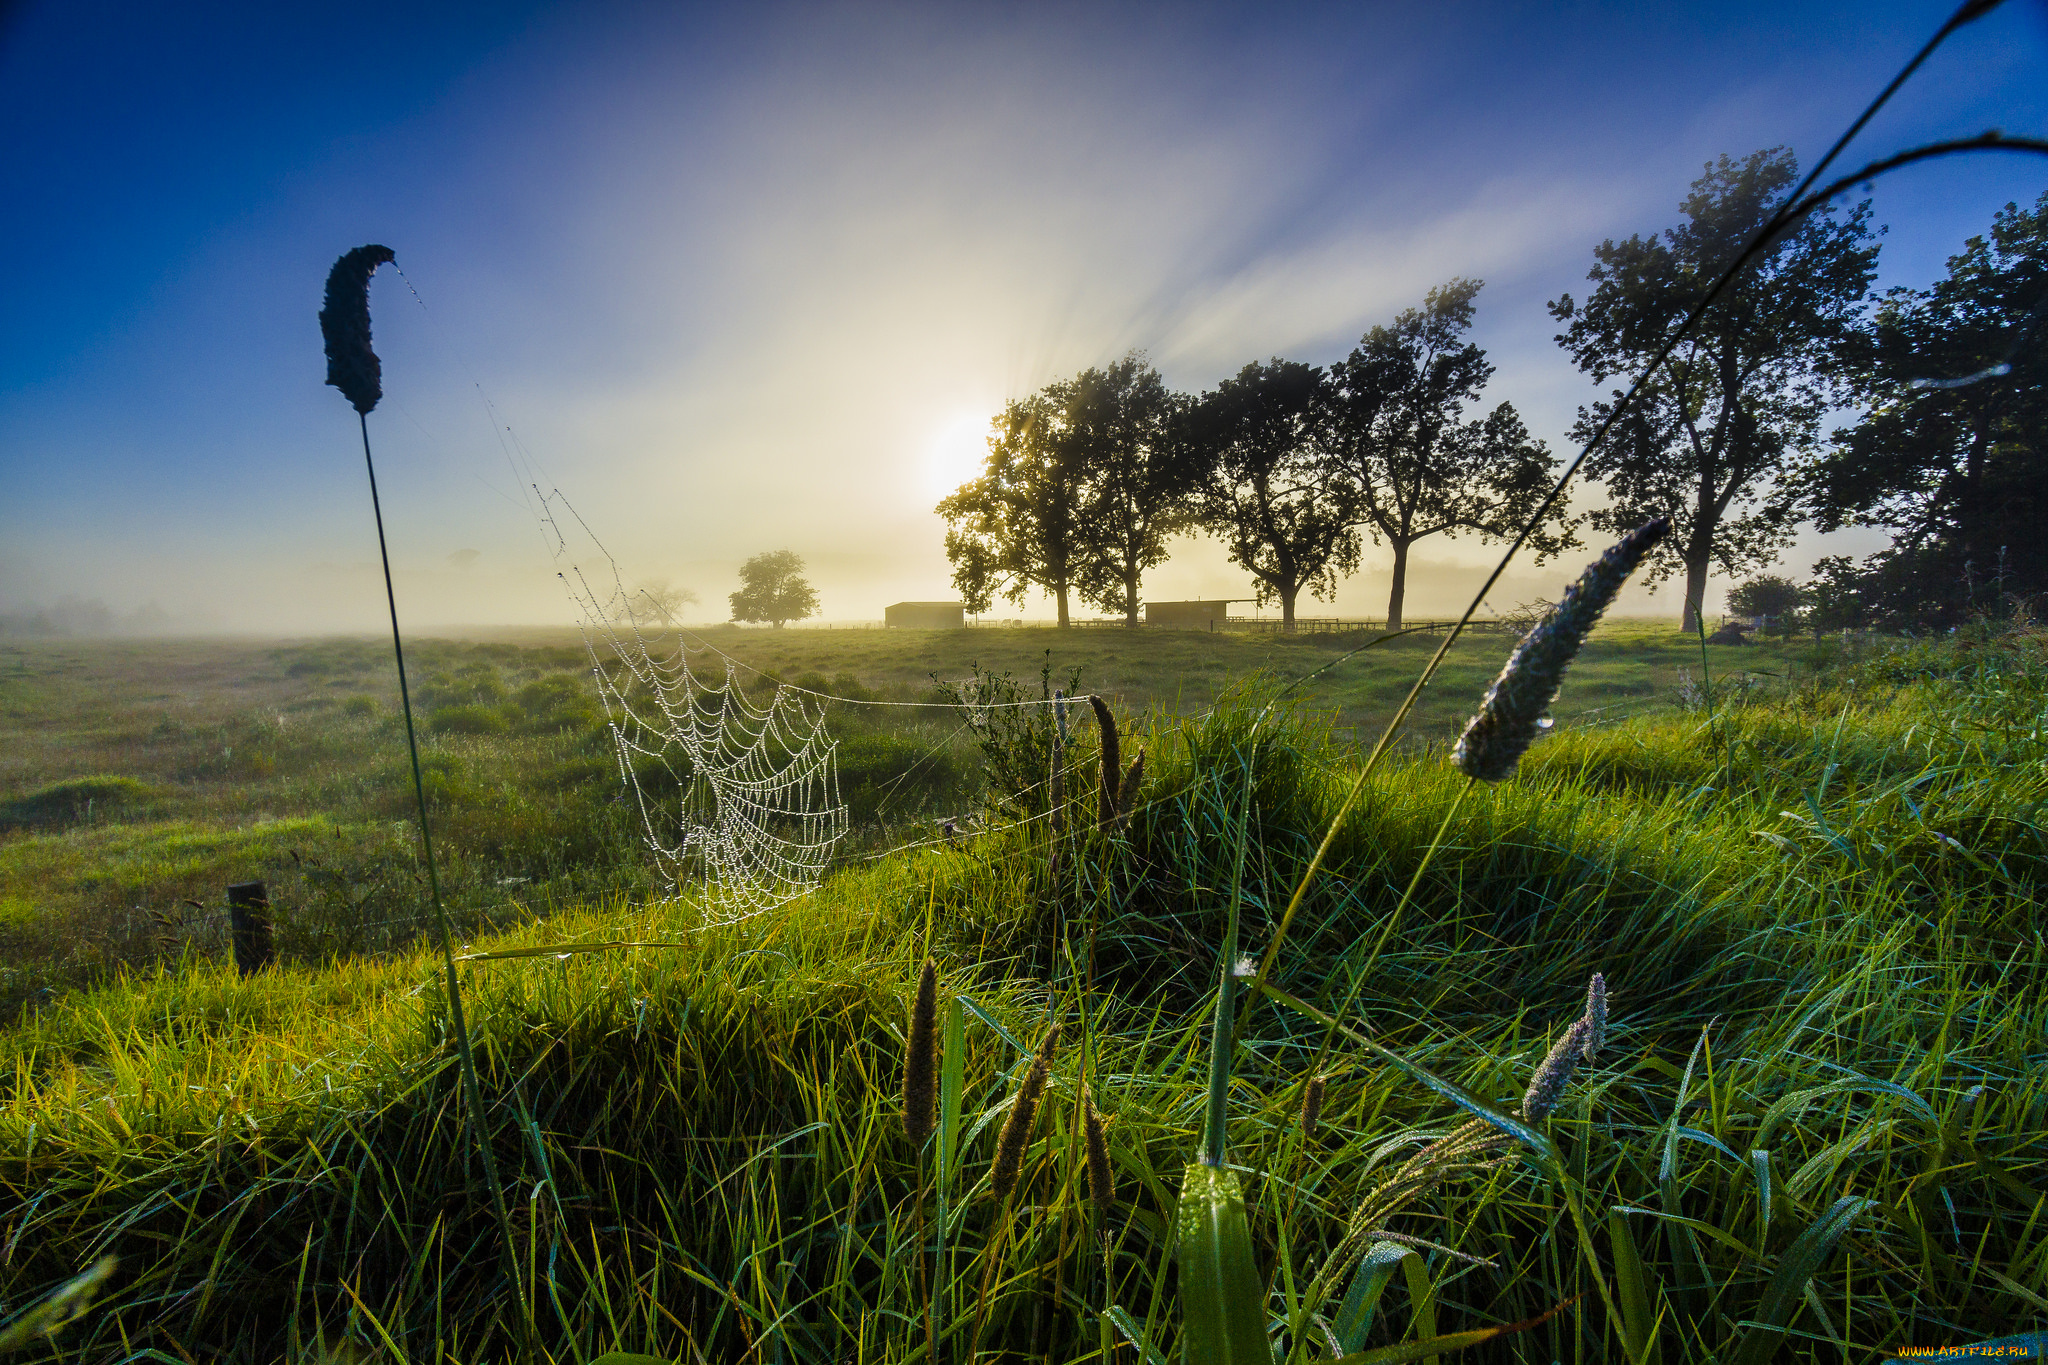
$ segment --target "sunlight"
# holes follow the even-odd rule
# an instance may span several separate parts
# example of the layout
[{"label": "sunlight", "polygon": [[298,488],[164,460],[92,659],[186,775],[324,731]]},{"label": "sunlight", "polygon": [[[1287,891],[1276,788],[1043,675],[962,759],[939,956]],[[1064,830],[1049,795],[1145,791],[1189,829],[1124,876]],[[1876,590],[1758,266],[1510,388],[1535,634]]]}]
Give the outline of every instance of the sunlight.
[{"label": "sunlight", "polygon": [[986,440],[991,421],[990,414],[961,410],[952,414],[933,430],[925,444],[923,464],[925,494],[933,504],[955,491],[959,486],[980,476],[987,456]]}]

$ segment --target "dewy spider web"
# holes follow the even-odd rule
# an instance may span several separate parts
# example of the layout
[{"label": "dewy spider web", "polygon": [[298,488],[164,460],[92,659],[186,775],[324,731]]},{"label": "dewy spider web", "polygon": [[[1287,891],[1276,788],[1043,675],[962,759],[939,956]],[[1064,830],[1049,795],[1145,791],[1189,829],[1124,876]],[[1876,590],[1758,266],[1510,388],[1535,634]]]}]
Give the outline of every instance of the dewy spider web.
[{"label": "dewy spider web", "polygon": [[[679,639],[672,648],[650,641],[640,625],[650,614],[627,594],[614,561],[558,492],[539,496],[560,557],[569,561],[559,574],[577,608],[623,782],[638,805],[646,843],[662,872],[680,892],[702,885],[705,923],[734,923],[803,895],[817,886],[849,824],[838,786],[834,742],[825,729],[826,699],[778,682],[764,704],[747,695],[731,662],[710,649],[697,651],[699,669],[715,660],[720,666],[712,682],[692,668],[692,653]],[[569,553],[554,504],[568,513],[604,566],[587,574]]]}]

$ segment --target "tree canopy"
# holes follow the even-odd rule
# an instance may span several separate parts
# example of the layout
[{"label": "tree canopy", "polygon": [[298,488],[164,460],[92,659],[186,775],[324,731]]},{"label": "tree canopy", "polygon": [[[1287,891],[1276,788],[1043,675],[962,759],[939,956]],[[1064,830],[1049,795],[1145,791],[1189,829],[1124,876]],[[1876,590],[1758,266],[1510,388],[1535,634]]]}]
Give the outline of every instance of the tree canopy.
[{"label": "tree canopy", "polygon": [[[1584,467],[1589,478],[1605,483],[1610,504],[1590,514],[1594,525],[1616,534],[1658,515],[1670,517],[1674,531],[1648,562],[1650,583],[1683,571],[1685,625],[1693,627],[1711,567],[1732,575],[1767,566],[1791,539],[1795,524],[1769,496],[1791,455],[1816,446],[1820,421],[1841,395],[1836,366],[1841,346],[1854,333],[1878,255],[1865,202],[1841,217],[1827,207],[1808,216],[1737,276],[1639,395]],[[1686,221],[1662,234],[1606,241],[1594,250],[1593,291],[1582,304],[1563,294],[1549,309],[1567,329],[1555,339],[1596,382],[1638,373],[1777,207],[1797,176],[1791,151],[1775,148],[1709,163],[1680,207]],[[1623,397],[1618,388],[1611,398],[1581,409],[1572,436],[1587,441]]]},{"label": "tree canopy", "polygon": [[[1401,626],[1410,548],[1425,537],[1469,531],[1484,539],[1508,539],[1532,516],[1552,484],[1555,462],[1541,441],[1532,439],[1512,405],[1504,402],[1482,417],[1465,418],[1465,405],[1476,402],[1494,370],[1482,347],[1459,339],[1471,325],[1479,280],[1455,279],[1429,292],[1422,307],[1401,312],[1392,326],[1375,326],[1331,373],[1328,435],[1335,459],[1348,480],[1358,524],[1393,550],[1393,578],[1388,607],[1388,630]],[[1527,541],[1538,562],[1577,542],[1562,519],[1552,519]]]},{"label": "tree canopy", "polygon": [[1068,458],[1083,475],[1084,508],[1077,522],[1080,590],[1085,603],[1124,617],[1128,626],[1138,625],[1142,574],[1165,559],[1167,539],[1191,525],[1200,470],[1181,418],[1186,402],[1167,388],[1159,373],[1134,352],[1106,367],[1089,369],[1058,387],[1063,415],[1056,439],[1068,447]]},{"label": "tree canopy", "polygon": [[1338,573],[1355,573],[1361,560],[1354,499],[1341,471],[1331,460],[1327,440],[1329,382],[1323,369],[1276,358],[1264,364],[1253,362],[1199,400],[1191,412],[1191,439],[1205,456],[1206,476],[1200,499],[1201,524],[1227,545],[1231,559],[1254,577],[1259,602],[1280,601],[1284,626],[1293,627],[1298,595],[1305,587],[1318,597],[1333,597]]},{"label": "tree canopy", "polygon": [[993,422],[984,474],[941,501],[935,510],[947,520],[946,552],[954,567],[953,582],[968,612],[985,613],[998,594],[1020,604],[1031,587],[1041,588],[1056,600],[1059,626],[1069,625],[1070,596],[1079,580],[1083,555],[1078,530],[1084,474],[1075,444],[1063,439],[1066,421],[1064,386],[1055,384],[1035,395],[1009,403]]},{"label": "tree canopy", "polygon": [[1824,531],[1854,524],[1893,531],[1896,543],[1855,571],[1837,562],[1827,569],[1831,585],[1863,601],[1844,613],[1886,624],[1945,625],[1994,606],[2002,595],[2048,593],[2048,540],[2040,532],[2048,511],[2048,204],[2046,193],[2029,210],[2008,203],[1984,235],[1972,237],[1947,264],[1947,275],[1925,290],[1898,288],[1887,293],[1847,351],[1848,366],[1868,411],[1802,468],[1791,501]]},{"label": "tree canopy", "polygon": [[746,561],[740,568],[741,588],[729,595],[733,620],[770,623],[780,629],[788,620],[798,620],[817,614],[819,607],[816,593],[802,576],[805,562],[791,550],[760,553]]}]

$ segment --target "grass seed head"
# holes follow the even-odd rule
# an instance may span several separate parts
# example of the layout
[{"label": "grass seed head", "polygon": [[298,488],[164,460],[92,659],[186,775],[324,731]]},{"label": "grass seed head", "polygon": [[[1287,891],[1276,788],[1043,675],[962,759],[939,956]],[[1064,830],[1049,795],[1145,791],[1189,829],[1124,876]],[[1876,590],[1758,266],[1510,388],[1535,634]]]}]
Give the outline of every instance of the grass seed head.
[{"label": "grass seed head", "polygon": [[1300,1126],[1305,1140],[1313,1141],[1318,1131],[1326,1084],[1326,1077],[1319,1073],[1310,1078],[1305,1088],[1300,1113]]},{"label": "grass seed head", "polygon": [[1581,1053],[1581,1061],[1590,1065],[1604,1044],[1608,1010],[1607,993],[1603,975],[1596,973],[1589,980],[1586,1006],[1583,1021],[1587,1026]]},{"label": "grass seed head", "polygon": [[1083,1087],[1084,1125],[1090,1200],[1101,1210],[1107,1211],[1115,1201],[1114,1181],[1107,1148],[1104,1121],[1093,1105],[1091,1093]]},{"label": "grass seed head", "polygon": [[903,1120],[905,1132],[913,1144],[921,1147],[932,1131],[935,1123],[936,1027],[936,965],[928,958],[923,967],[913,1004],[905,1054],[903,1081]]},{"label": "grass seed head", "polygon": [[999,1134],[991,1176],[991,1188],[998,1199],[1006,1198],[1014,1188],[1021,1172],[1024,1153],[1046,1081],[1057,1050],[1059,1026],[1054,1024],[1048,1030],[1020,1086],[1013,1105]]},{"label": "grass seed head", "polygon": [[1117,818],[1120,824],[1126,821],[1134,805],[1137,794],[1142,784],[1145,766],[1145,753],[1141,747],[1134,760],[1123,776],[1117,797]]},{"label": "grass seed head", "polygon": [[1098,827],[1105,830],[1110,828],[1118,812],[1118,798],[1121,775],[1120,744],[1116,721],[1108,705],[1101,696],[1091,694],[1089,701],[1097,720],[1100,733],[1101,772],[1098,799]]},{"label": "grass seed head", "polygon": [[1461,771],[1481,781],[1500,782],[1512,775],[1519,759],[1540,731],[1539,722],[1557,694],[1566,670],[1589,633],[1642,559],[1668,533],[1669,521],[1659,517],[1629,533],[1585,570],[1556,606],[1520,641],[1460,738],[1452,759]]},{"label": "grass seed head", "polygon": [[395,261],[395,253],[386,246],[372,244],[355,248],[343,254],[335,263],[328,278],[320,321],[328,364],[327,384],[338,388],[360,414],[368,414],[381,399],[381,364],[372,349],[367,287],[377,266]]},{"label": "grass seed head", "polygon": [[1589,1030],[1585,1018],[1575,1021],[1557,1041],[1537,1069],[1525,1093],[1522,1109],[1523,1118],[1539,1122],[1550,1114],[1562,1092],[1573,1076],[1583,1055]]}]

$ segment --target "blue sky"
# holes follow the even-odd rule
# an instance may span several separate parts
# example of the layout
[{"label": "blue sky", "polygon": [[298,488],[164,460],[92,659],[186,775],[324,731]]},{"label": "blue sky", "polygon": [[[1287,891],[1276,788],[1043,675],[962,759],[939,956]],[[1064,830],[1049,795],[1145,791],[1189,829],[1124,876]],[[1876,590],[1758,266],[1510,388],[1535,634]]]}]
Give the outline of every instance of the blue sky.
[{"label": "blue sky", "polygon": [[[124,612],[152,599],[184,621],[294,631],[374,626],[381,603],[353,414],[324,378],[315,317],[327,266],[347,247],[378,240],[398,253],[371,293],[388,399],[372,417],[404,613],[414,623],[571,621],[525,483],[561,488],[632,579],[662,576],[698,591],[712,620],[748,554],[788,546],[807,557],[831,618],[875,618],[887,601],[948,595],[936,499],[970,472],[988,416],[1006,399],[1139,346],[1187,390],[1272,354],[1324,363],[1452,274],[1485,278],[1476,333],[1499,365],[1491,397],[1511,399],[1555,450],[1591,386],[1558,351],[1544,301],[1582,284],[1599,239],[1664,228],[1706,159],[1784,143],[1810,161],[1948,13],[1941,3],[1344,6],[503,4],[330,8],[26,3],[0,21],[0,242],[14,266],[0,312],[0,610],[86,595]],[[2017,0],[1952,40],[1847,154],[1846,165],[1944,135],[2048,132],[2048,10]],[[1877,187],[1885,283],[1924,284],[1999,205],[2048,188],[2042,162],[2010,156],[1912,169]],[[1247,582],[1214,546],[1188,540],[1146,584],[1151,597],[1240,596]],[[1484,548],[1466,540],[1427,548],[1410,610],[1445,610]],[[1381,551],[1335,604],[1346,615],[1377,614],[1386,582]],[[1515,577],[1504,602],[1551,590],[1556,567]],[[1822,543],[1809,539],[1788,561],[1803,572]]]}]

